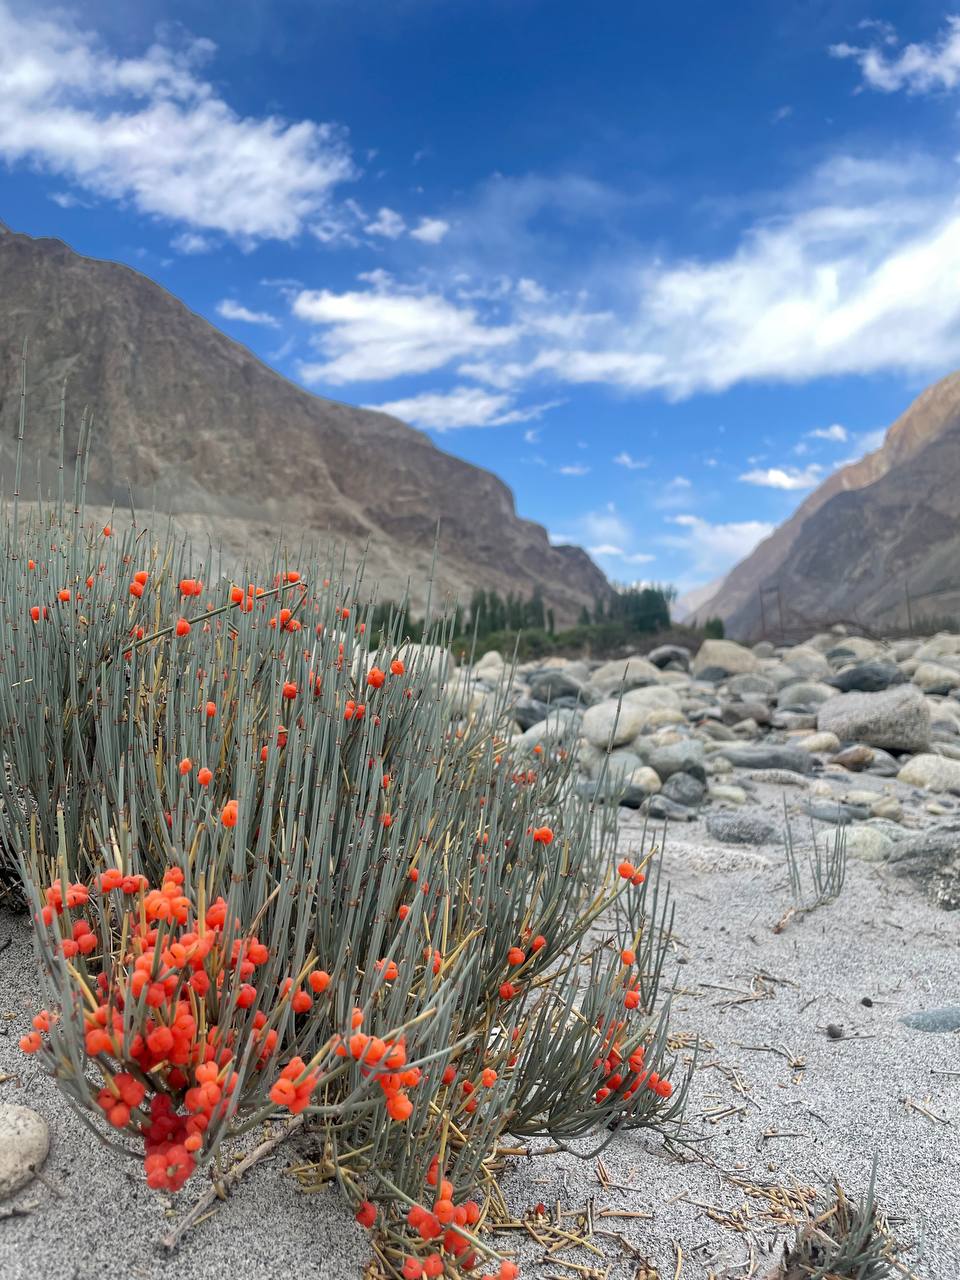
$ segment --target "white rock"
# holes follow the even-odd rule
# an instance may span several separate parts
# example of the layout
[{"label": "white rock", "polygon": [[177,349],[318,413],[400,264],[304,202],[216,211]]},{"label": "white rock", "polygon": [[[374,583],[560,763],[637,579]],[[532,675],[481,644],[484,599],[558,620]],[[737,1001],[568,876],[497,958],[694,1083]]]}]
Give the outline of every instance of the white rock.
[{"label": "white rock", "polygon": [[641,656],[635,655],[626,658],[616,659],[603,664],[591,674],[589,683],[595,688],[607,694],[619,690],[622,684],[625,689],[657,683],[661,674],[657,667]]},{"label": "white rock", "polygon": [[681,698],[675,689],[657,685],[635,688],[627,691],[624,695],[624,700],[648,708],[669,708],[679,710],[681,706]]},{"label": "white rock", "polygon": [[748,797],[743,788],[732,784],[714,783],[708,784],[708,792],[711,799],[739,805],[746,803]]},{"label": "white rock", "polygon": [[475,665],[474,672],[476,676],[489,682],[495,684],[499,681],[504,671],[505,663],[503,658],[499,651],[493,650],[484,654]]},{"label": "white rock", "polygon": [[760,669],[760,661],[752,651],[732,641],[716,639],[708,639],[703,642],[694,660],[693,667],[693,675],[698,678],[705,670],[718,669],[730,675],[754,672]]},{"label": "white rock", "polygon": [[948,689],[960,686],[960,673],[952,668],[941,663],[930,661],[923,661],[918,664],[912,675],[913,683],[923,690],[944,688]]},{"label": "white rock", "polygon": [[641,766],[633,771],[629,777],[630,784],[637,787],[649,794],[656,794],[661,788],[662,784],[656,772],[648,766]]},{"label": "white rock", "polygon": [[588,708],[584,714],[581,729],[582,736],[595,747],[604,748],[612,741],[613,747],[627,744],[640,733],[644,725],[648,709],[641,705],[624,699],[620,705],[616,699],[609,699]]},{"label": "white rock", "polygon": [[821,652],[809,645],[801,644],[785,650],[781,653],[781,660],[799,675],[805,679],[819,679],[831,675],[831,669],[827,660]]},{"label": "white rock", "polygon": [[847,828],[845,839],[847,855],[868,862],[878,862],[885,861],[893,847],[893,842],[882,832],[864,824],[857,824]]},{"label": "white rock", "polygon": [[828,731],[811,734],[801,739],[797,745],[809,753],[816,753],[837,752],[840,747],[840,741],[836,734]]},{"label": "white rock", "polygon": [[960,635],[944,632],[936,635],[919,646],[913,653],[913,659],[920,663],[948,655],[960,654]]},{"label": "white rock", "polygon": [[955,760],[931,753],[922,753],[913,757],[899,772],[897,776],[899,781],[931,791],[960,790],[960,761]]},{"label": "white rock", "polygon": [[0,1199],[9,1196],[31,1181],[45,1160],[49,1149],[49,1130],[46,1122],[36,1111],[24,1106],[13,1104],[0,1104]]}]

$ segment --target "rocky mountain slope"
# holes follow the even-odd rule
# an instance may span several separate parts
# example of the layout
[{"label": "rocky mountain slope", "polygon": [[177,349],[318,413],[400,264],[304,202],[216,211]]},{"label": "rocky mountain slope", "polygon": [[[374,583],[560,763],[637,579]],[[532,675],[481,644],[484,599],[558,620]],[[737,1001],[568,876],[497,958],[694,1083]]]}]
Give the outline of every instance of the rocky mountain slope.
[{"label": "rocky mountain slope", "polygon": [[59,398],[65,378],[68,386],[67,449],[74,452],[81,412],[88,405],[95,418],[89,492],[93,504],[125,503],[131,489],[138,507],[172,513],[189,531],[216,539],[239,560],[246,550],[269,551],[282,538],[294,551],[303,539],[336,541],[354,564],[367,547],[368,578],[380,583],[382,597],[399,597],[410,581],[415,604],[421,603],[439,520],[439,588],[463,599],[476,587],[528,595],[538,586],[561,621],[574,621],[581,606],[609,592],[606,578],[580,547],[551,546],[543,527],[517,517],[512,493],[497,477],[437,449],[426,435],[386,415],[319,398],[286,380],[155,283],[127,266],[81,257],[60,241],[16,234],[0,224],[0,466],[9,493],[19,408],[20,350],[28,339],[28,447],[46,479],[53,474]]},{"label": "rocky mountain slope", "polygon": [[[954,373],[925,390],[890,428],[881,448],[833,474],[806,499],[794,514],[728,574],[717,592],[698,609],[698,616],[718,615],[725,620],[730,635],[757,638],[761,629],[760,588],[778,586],[787,630],[808,630],[812,624],[841,620],[859,622],[885,630],[912,620],[957,616],[960,604],[960,373]],[[776,599],[769,599],[767,621],[776,616]]]}]

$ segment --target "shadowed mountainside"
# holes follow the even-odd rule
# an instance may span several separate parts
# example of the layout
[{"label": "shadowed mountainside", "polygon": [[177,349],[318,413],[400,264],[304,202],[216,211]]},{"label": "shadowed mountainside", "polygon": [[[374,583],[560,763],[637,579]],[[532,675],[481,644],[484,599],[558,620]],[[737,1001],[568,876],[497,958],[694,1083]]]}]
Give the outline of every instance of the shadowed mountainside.
[{"label": "shadowed mountainside", "polygon": [[[610,592],[603,574],[580,547],[551,545],[543,527],[517,517],[512,492],[496,476],[439,450],[427,436],[392,417],[317,397],[281,376],[150,279],[123,265],[81,257],[60,241],[16,234],[0,224],[0,463],[9,493],[20,400],[20,351],[28,339],[28,457],[47,483],[54,473],[59,400],[67,380],[67,452],[74,453],[82,408],[89,406],[95,421],[89,473],[91,505],[124,504],[131,489],[138,507],[168,512],[197,537],[211,537],[239,560],[247,550],[268,554],[281,534],[294,552],[302,539],[337,542],[352,565],[368,547],[368,579],[380,582],[381,596],[398,597],[410,581],[415,606],[421,604],[439,522],[438,588],[463,600],[475,587],[528,595],[538,586],[560,622],[573,622],[581,607]],[[28,470],[22,487],[27,495],[36,485]]]},{"label": "shadowed mountainside", "polygon": [[730,635],[753,639],[761,631],[760,588],[779,587],[787,627],[846,619],[887,628],[907,622],[907,592],[914,603],[913,617],[952,615],[960,610],[960,375],[953,373],[924,391],[889,429],[881,448],[830,475],[781,526],[728,574],[717,592],[697,609],[698,617],[721,616]]}]

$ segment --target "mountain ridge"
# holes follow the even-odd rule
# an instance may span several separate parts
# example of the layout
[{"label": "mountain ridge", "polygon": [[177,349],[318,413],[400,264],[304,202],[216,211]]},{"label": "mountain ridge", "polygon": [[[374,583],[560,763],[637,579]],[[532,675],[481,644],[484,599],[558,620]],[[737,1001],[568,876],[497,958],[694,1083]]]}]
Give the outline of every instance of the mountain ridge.
[{"label": "mountain ridge", "polygon": [[[855,613],[857,621],[885,620],[889,624],[907,621],[910,592],[918,599],[944,585],[941,564],[946,539],[960,560],[960,534],[948,523],[959,516],[923,456],[944,440],[960,434],[960,373],[955,371],[925,389],[890,426],[879,448],[831,474],[775,531],[728,573],[717,591],[697,611],[722,617],[730,634],[751,638],[761,625],[760,589],[778,587],[789,615],[815,608],[808,616],[823,621]],[[910,529],[901,529],[897,549],[885,535],[875,554],[884,572],[874,573],[864,531],[871,528],[875,541],[882,533],[876,522],[881,508],[889,519],[911,520]],[[946,480],[953,484],[960,476],[960,458],[946,445],[938,453],[941,464],[949,467]],[[847,565],[838,563],[824,532],[829,529],[834,544],[842,541],[847,547]],[[872,582],[873,600],[862,589],[865,582]],[[960,601],[960,574],[956,594]]]},{"label": "mountain ridge", "polygon": [[[438,586],[461,598],[477,587],[527,595],[538,587],[561,621],[573,621],[581,608],[611,590],[603,574],[581,547],[551,545],[544,527],[518,517],[513,494],[497,476],[440,450],[425,434],[385,414],[314,395],[286,378],[147,276],[123,264],[80,256],[60,239],[29,237],[4,226],[0,235],[0,346],[7,354],[0,364],[0,422],[17,422],[21,343],[28,342],[28,445],[49,462],[56,452],[56,406],[65,380],[71,405],[91,405],[95,420],[90,463],[90,494],[93,504],[126,501],[129,484],[140,502],[173,512],[190,531],[221,537],[232,551],[272,549],[280,528],[311,538],[332,537],[345,547],[351,565],[367,551],[369,574],[394,596],[427,580],[438,537]],[[79,414],[69,414],[68,453],[74,450]],[[2,454],[9,456],[13,433],[4,431]]]}]

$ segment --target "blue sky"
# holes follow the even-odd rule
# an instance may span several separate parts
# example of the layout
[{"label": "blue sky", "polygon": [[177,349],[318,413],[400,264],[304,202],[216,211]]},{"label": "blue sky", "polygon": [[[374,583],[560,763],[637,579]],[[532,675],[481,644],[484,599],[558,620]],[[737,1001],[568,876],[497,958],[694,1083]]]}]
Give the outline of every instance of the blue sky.
[{"label": "blue sky", "polygon": [[669,580],[685,591],[726,571],[836,466],[864,453],[922,386],[960,363],[960,212],[957,205],[960,22],[939,4],[824,0],[588,4],[566,0],[294,0],[45,4],[0,0],[0,217],[19,231],[61,237],[82,253],[121,260],[149,274],[286,375],[323,396],[387,408],[429,432],[440,446],[499,473],[515,490],[519,512],[588,547],[613,580]]}]

